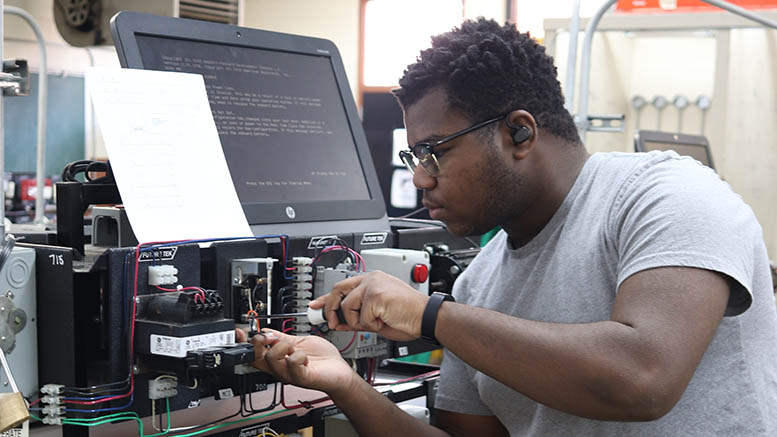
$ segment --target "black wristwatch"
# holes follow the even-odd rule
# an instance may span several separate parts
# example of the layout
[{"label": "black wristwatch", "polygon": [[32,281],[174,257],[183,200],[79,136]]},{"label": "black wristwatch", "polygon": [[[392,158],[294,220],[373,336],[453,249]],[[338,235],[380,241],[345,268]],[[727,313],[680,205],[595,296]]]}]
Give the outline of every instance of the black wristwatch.
[{"label": "black wristwatch", "polygon": [[425,308],[422,318],[421,333],[421,339],[429,343],[440,346],[440,344],[435,336],[435,328],[439,310],[442,303],[448,301],[455,302],[455,299],[449,294],[437,292],[433,292],[430,297]]}]

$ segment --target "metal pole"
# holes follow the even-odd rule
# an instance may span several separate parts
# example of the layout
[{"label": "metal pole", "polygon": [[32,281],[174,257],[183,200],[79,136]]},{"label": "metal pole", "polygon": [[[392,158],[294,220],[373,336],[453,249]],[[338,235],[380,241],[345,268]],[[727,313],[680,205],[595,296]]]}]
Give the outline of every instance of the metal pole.
[{"label": "metal pole", "polygon": [[605,4],[600,7],[588,23],[585,31],[582,55],[580,92],[579,96],[578,113],[576,120],[580,137],[583,143],[585,143],[587,128],[588,130],[588,101],[591,61],[591,52],[594,33],[602,17],[611,6],[615,4],[618,0],[608,0]]},{"label": "metal pole", "polygon": [[36,183],[37,189],[35,207],[35,214],[34,223],[39,225],[47,222],[44,214],[45,165],[46,143],[46,122],[47,96],[48,92],[47,83],[47,59],[45,41],[42,33],[35,19],[26,11],[20,8],[12,6],[5,7],[5,13],[16,15],[22,18],[29,24],[36,36],[40,47],[40,64],[38,86],[38,107],[37,116],[38,120],[37,139],[37,154]]},{"label": "metal pole", "polygon": [[777,29],[777,22],[772,21],[761,17],[743,8],[725,1],[719,0],[701,0],[704,2],[735,14],[770,28]]},{"label": "metal pole", "polygon": [[573,9],[569,31],[569,42],[567,66],[565,85],[565,107],[572,114],[574,110],[574,96],[576,72],[576,62],[578,47],[579,26],[580,20],[579,14],[580,4],[580,0],[574,0]]},{"label": "metal pole", "polygon": [[[0,241],[4,241],[5,235],[5,184],[4,135],[4,103],[2,90],[0,90],[0,173],[3,181],[1,185],[2,196],[0,196]],[[3,55],[3,46],[4,36],[3,32],[4,16],[4,0],[0,0],[0,71],[2,71]]]}]

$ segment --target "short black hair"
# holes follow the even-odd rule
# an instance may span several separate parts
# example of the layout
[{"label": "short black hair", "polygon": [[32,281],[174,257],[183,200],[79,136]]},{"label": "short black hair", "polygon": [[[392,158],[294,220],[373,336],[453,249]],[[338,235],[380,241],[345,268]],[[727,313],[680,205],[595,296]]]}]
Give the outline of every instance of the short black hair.
[{"label": "short black hair", "polygon": [[573,143],[581,143],[573,118],[564,107],[564,100],[553,59],[545,53],[545,48],[532,39],[528,33],[521,33],[512,25],[500,26],[497,22],[482,18],[464,21],[461,26],[432,38],[432,47],[422,51],[416,62],[408,66],[399,82],[400,88],[393,91],[403,109],[411,106],[433,89],[440,87],[446,92],[449,105],[459,110],[475,123],[517,109],[524,109],[533,115],[539,127],[558,137]]}]

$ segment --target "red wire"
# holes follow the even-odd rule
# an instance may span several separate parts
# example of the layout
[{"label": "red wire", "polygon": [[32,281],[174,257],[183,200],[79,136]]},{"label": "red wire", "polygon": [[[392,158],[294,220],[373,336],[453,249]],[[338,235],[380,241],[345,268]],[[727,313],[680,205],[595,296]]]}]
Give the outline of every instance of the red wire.
[{"label": "red wire", "polygon": [[306,402],[299,401],[299,404],[290,406],[285,404],[285,388],[286,384],[282,384],[281,393],[281,403],[284,408],[289,409],[296,409],[311,406],[314,404],[331,400],[328,396],[326,397],[319,398],[309,401],[304,401]]},{"label": "red wire", "polygon": [[165,288],[158,286],[154,286],[159,290],[167,292],[190,291],[199,291],[199,293],[195,295],[194,299],[196,303],[197,297],[199,297],[201,301],[204,305],[206,297],[204,289],[195,286],[183,287],[179,289],[171,289]]},{"label": "red wire", "polygon": [[[130,342],[130,358],[134,356],[134,342],[135,324],[136,302],[138,286],[138,281],[140,249],[144,246],[185,242],[189,240],[174,240],[172,241],[163,241],[144,243],[139,243],[136,247],[135,268],[133,284],[132,314],[131,317]],[[65,403],[83,405],[92,405],[111,401],[128,397],[134,392],[134,373],[130,371],[130,389],[128,393],[92,401],[62,401]],[[197,287],[185,287],[181,290],[192,289],[199,289],[204,302],[204,290]],[[281,237],[283,257],[285,261],[285,238]],[[307,404],[301,404],[293,408],[300,408]],[[162,289],[165,291],[179,291],[170,289]],[[36,400],[31,405],[37,404],[40,400]],[[321,402],[317,400],[312,403]]]},{"label": "red wire", "polygon": [[354,331],[354,334],[351,340],[350,341],[343,349],[337,351],[340,353],[344,352],[353,344],[357,337],[358,333],[358,331]]}]

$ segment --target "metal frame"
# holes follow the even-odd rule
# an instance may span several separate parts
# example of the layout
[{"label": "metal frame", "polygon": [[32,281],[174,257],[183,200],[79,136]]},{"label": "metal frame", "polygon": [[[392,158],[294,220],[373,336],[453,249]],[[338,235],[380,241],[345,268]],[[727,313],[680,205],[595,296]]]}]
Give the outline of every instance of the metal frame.
[{"label": "metal frame", "polygon": [[[45,177],[46,133],[47,120],[46,115],[48,97],[47,74],[47,59],[45,39],[35,19],[26,10],[12,6],[7,6],[2,12],[20,17],[28,23],[35,35],[39,45],[41,58],[40,62],[38,86],[37,135],[36,193],[34,225],[44,225],[47,221],[45,214],[45,199],[44,195]],[[0,145],[0,153],[4,153],[4,145]],[[2,43],[2,36],[0,32],[0,46]],[[0,209],[3,213],[1,217],[5,216],[4,209]],[[2,54],[0,50],[0,61],[2,61]],[[0,162],[3,164],[0,169],[4,169],[4,162]],[[5,134],[1,128],[0,134]],[[2,20],[2,13],[0,13],[0,20]]]},{"label": "metal frame", "polygon": [[[603,16],[618,0],[607,0],[591,19],[581,19],[573,14],[572,19],[550,19],[544,21],[545,43],[552,55],[555,50],[555,42],[558,31],[562,29],[573,29],[577,22],[586,25],[586,30],[582,58],[578,110],[575,119],[581,138],[585,142],[586,133],[590,128],[588,106],[591,50],[594,31],[661,31],[684,30],[721,30],[717,35],[717,52],[715,86],[715,92],[721,91],[720,95],[716,94],[716,100],[720,101],[722,95],[726,101],[725,82],[729,76],[725,67],[728,63],[728,56],[730,45],[730,29],[737,28],[757,27],[754,23],[777,29],[777,12],[766,12],[755,14],[740,7],[721,0],[702,0],[707,3],[725,10],[732,14],[718,12],[700,13],[680,13],[660,15],[615,15]],[[574,80],[569,81],[569,77],[575,78],[576,64],[568,64],[566,90],[568,111],[572,112],[574,108],[574,97],[575,85]],[[576,38],[570,37],[570,52],[577,51]]]}]

